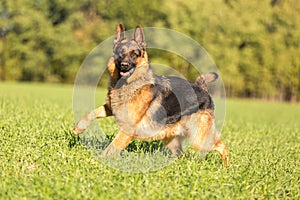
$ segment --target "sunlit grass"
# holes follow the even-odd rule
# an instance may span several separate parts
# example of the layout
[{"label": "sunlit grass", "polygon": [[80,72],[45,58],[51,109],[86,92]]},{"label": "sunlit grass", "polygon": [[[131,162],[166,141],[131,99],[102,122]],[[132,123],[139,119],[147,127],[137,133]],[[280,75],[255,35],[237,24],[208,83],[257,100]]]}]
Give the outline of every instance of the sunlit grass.
[{"label": "sunlit grass", "polygon": [[[227,168],[222,168],[221,159],[217,153],[212,153],[201,159],[199,155],[189,151],[180,159],[176,160],[160,170],[149,173],[128,173],[109,167],[97,159],[89,150],[84,147],[84,143],[72,137],[70,133],[74,122],[72,110],[72,86],[60,85],[53,85],[0,83],[0,199],[168,199],[209,199],[213,198],[228,199],[261,199],[265,198],[278,199],[300,199],[299,183],[300,171],[299,162],[300,156],[300,105],[292,104],[243,100],[227,100],[227,106],[226,121],[222,132],[224,141],[228,146],[231,155],[232,165]],[[128,149],[129,152],[149,151],[148,147],[160,148],[159,143],[155,142],[146,144],[135,140]],[[106,133],[115,134],[117,130],[113,118],[99,120],[101,127]],[[100,105],[105,99],[105,90],[98,90],[96,104]]]}]

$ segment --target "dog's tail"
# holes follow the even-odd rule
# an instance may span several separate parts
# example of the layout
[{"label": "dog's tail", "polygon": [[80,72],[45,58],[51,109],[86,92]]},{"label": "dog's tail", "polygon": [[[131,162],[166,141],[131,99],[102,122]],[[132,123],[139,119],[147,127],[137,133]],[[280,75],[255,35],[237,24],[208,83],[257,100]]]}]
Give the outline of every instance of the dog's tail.
[{"label": "dog's tail", "polygon": [[208,72],[208,73],[198,76],[195,82],[195,83],[203,89],[208,92],[208,89],[207,84],[211,82],[213,82],[220,76],[215,72]]}]

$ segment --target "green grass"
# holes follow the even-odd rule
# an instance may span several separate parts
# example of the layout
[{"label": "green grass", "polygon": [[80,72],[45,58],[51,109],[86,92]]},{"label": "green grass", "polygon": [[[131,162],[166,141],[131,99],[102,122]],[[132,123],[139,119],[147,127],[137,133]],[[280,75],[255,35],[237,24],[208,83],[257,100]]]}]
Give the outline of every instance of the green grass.
[{"label": "green grass", "polygon": [[[0,199],[216,199],[300,199],[300,168],[299,164],[300,154],[300,105],[281,103],[241,100],[227,100],[227,106],[226,121],[223,130],[223,141],[227,144],[230,151],[232,163],[230,167],[223,169],[218,153],[211,153],[202,159],[190,153],[159,171],[148,173],[128,173],[109,167],[98,160],[85,148],[81,142],[73,138],[70,133],[74,123],[72,109],[72,86],[5,83],[0,83]],[[117,130],[111,119],[98,120],[107,132],[115,133]],[[104,100],[105,90],[98,90],[97,95],[98,99],[96,104],[100,105]],[[136,142],[131,145],[132,150],[136,147],[140,144]]]}]

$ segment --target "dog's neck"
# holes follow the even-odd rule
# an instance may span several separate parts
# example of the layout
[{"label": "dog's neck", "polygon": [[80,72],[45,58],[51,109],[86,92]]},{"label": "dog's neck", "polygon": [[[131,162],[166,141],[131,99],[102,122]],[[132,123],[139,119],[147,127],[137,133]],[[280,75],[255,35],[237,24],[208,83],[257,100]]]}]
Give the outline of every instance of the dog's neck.
[{"label": "dog's neck", "polygon": [[141,79],[152,82],[153,79],[154,81],[154,74],[149,63],[145,61],[145,62],[140,63],[136,68],[134,72],[131,76],[127,78],[126,82],[129,84],[138,80],[139,79]]}]

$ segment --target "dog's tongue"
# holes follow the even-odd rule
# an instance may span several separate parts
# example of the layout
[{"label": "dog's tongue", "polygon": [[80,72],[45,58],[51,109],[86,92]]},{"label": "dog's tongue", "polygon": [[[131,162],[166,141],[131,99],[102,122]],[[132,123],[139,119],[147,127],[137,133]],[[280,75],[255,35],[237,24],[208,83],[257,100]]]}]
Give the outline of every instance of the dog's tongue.
[{"label": "dog's tongue", "polygon": [[120,72],[120,75],[123,76],[127,76],[131,73],[129,72]]}]

